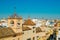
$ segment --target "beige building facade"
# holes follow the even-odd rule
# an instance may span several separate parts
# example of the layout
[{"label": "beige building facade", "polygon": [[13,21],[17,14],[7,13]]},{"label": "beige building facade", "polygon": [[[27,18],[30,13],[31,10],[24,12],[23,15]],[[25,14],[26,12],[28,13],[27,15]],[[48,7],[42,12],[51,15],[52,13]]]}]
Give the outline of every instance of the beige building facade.
[{"label": "beige building facade", "polygon": [[[0,31],[0,40],[37,40],[42,37],[46,36],[46,33],[48,32],[42,31],[40,27],[35,27],[36,25],[29,17],[28,19],[24,21],[24,24],[23,21],[22,17],[20,17],[15,14],[12,16],[8,17],[8,27],[6,28],[2,28]],[[3,31],[1,31],[2,29]],[[10,30],[9,31],[9,29],[10,29]],[[4,30],[5,30],[6,31],[4,31]],[[2,35],[2,36],[1,37],[1,35]]]}]

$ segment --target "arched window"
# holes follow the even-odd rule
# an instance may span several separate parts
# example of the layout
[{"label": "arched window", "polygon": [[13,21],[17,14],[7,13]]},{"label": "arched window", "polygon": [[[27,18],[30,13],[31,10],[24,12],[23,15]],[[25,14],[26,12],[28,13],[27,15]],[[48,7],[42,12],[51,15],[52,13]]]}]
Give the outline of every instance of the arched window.
[{"label": "arched window", "polygon": [[18,20],[17,25],[19,28],[20,24],[20,20]]},{"label": "arched window", "polygon": [[14,20],[10,21],[10,25],[13,26],[14,26],[14,21],[12,21]]},{"label": "arched window", "polygon": [[14,24],[14,21],[11,21],[10,24]]},{"label": "arched window", "polygon": [[17,23],[17,27],[20,27],[20,23]]},{"label": "arched window", "polygon": [[20,25],[20,23],[16,23],[19,25]]},{"label": "arched window", "polygon": [[14,24],[14,21],[11,21],[10,24]]}]

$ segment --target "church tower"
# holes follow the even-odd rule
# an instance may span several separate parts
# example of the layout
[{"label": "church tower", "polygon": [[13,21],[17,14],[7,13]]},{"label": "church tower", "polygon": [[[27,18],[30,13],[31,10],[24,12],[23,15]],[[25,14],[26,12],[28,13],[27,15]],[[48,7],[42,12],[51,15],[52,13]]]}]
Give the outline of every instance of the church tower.
[{"label": "church tower", "polygon": [[[8,27],[9,27],[13,28],[16,32],[18,31],[22,31],[22,17],[19,17],[16,13],[15,11],[13,15],[8,17]],[[16,8],[15,9],[16,11]]]}]

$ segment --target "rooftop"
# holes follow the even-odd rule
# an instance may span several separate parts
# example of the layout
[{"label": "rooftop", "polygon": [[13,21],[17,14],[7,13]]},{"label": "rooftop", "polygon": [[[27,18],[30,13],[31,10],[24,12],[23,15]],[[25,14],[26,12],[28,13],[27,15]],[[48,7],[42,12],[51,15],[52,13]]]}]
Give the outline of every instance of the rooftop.
[{"label": "rooftop", "polygon": [[8,17],[10,19],[13,19],[11,18],[16,19],[14,18],[18,19],[22,19],[22,17],[17,15],[16,13]]},{"label": "rooftop", "polygon": [[39,27],[36,28],[36,33],[42,32],[41,28]]},{"label": "rooftop", "polygon": [[3,38],[12,36],[17,35],[21,35],[23,33],[15,33],[12,29],[8,27],[9,28],[0,28],[0,38]]},{"label": "rooftop", "polygon": [[36,25],[30,18],[24,22],[23,25],[32,25],[30,26]]},{"label": "rooftop", "polygon": [[24,31],[31,30],[31,28],[27,27],[23,27],[22,30]]}]

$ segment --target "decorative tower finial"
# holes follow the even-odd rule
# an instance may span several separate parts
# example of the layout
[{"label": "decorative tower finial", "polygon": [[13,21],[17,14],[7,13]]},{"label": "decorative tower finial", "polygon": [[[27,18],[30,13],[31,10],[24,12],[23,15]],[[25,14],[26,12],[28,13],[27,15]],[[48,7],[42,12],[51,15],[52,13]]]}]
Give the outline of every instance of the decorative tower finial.
[{"label": "decorative tower finial", "polygon": [[14,14],[16,14],[16,5],[14,8]]},{"label": "decorative tower finial", "polygon": [[14,8],[14,17],[16,18],[17,17],[16,10],[16,5]]}]

